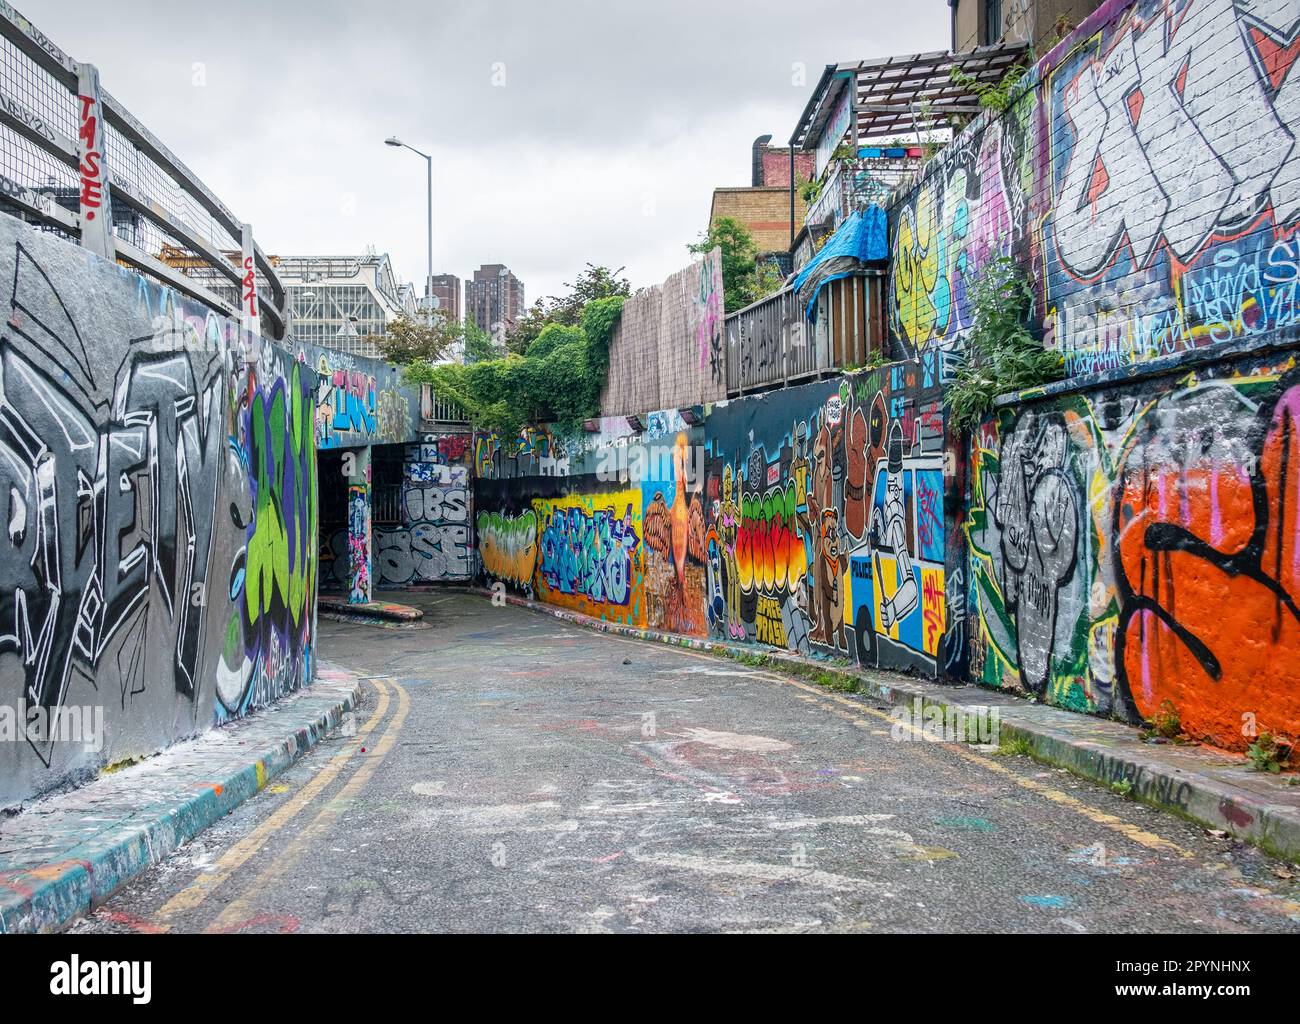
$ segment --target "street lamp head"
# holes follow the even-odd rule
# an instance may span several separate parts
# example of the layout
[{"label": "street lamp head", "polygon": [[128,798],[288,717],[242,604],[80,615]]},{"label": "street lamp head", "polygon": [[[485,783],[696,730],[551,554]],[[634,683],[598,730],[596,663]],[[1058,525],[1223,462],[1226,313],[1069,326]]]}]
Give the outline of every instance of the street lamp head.
[{"label": "street lamp head", "polygon": [[385,140],[385,145],[393,147],[400,147],[404,145],[396,136],[391,136]]}]

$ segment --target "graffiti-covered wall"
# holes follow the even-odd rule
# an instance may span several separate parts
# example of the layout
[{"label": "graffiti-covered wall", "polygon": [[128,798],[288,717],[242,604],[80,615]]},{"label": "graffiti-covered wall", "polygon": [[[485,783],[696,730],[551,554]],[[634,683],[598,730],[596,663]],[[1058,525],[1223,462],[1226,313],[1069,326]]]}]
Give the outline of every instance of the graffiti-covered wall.
[{"label": "graffiti-covered wall", "polygon": [[564,443],[564,466],[576,475],[520,476],[476,482],[478,538],[484,576],[539,598],[606,619],[689,635],[849,658],[865,665],[937,674],[964,660],[965,640],[950,633],[965,617],[947,615],[949,587],[962,591],[960,562],[950,574],[946,521],[945,435],[936,353],[845,378],[712,405],[690,426],[676,410],[647,414],[645,431],[632,431],[620,417],[603,419],[593,436]]},{"label": "graffiti-covered wall", "polygon": [[947,650],[944,433],[936,360],[932,353],[921,360],[715,406],[708,415],[706,443],[707,531],[705,540],[711,634],[716,637],[848,657],[864,665],[936,674],[944,666]]},{"label": "graffiti-covered wall", "polygon": [[1292,354],[1197,368],[1195,372],[1018,405],[980,431],[972,448],[972,505],[966,528],[971,553],[972,677],[988,685],[1022,688],[1064,708],[1148,721],[1170,700],[1188,734],[1231,749],[1247,745],[1245,725],[1290,736],[1300,734],[1300,379]]},{"label": "graffiti-covered wall", "polygon": [[1110,0],[1032,70],[1018,99],[1004,115],[974,124],[926,167],[922,181],[891,209],[890,328],[897,356],[911,356],[933,347],[950,353],[971,323],[973,282],[992,255],[1011,254],[1029,270],[1037,295],[1036,318],[1047,343],[1062,351],[1069,376],[1115,369],[1221,342],[1296,329],[1296,285],[1300,264],[1294,235],[1300,204],[1300,74],[1295,71],[1296,0]]},{"label": "graffiti-covered wall", "polygon": [[0,498],[7,526],[0,547],[0,805],[11,804],[122,759],[149,753],[283,695],[311,679],[316,583],[315,373],[295,358],[171,291],[13,219],[0,216],[0,472]]},{"label": "graffiti-covered wall", "polygon": [[[704,563],[703,426],[687,424],[677,409],[647,414],[644,429],[635,430],[621,417],[601,419],[592,434],[577,438],[531,437],[507,447],[516,454],[506,460],[505,473],[496,473],[492,459],[484,460],[475,488],[477,539],[482,573],[489,582],[503,582],[515,591],[606,620],[704,637],[707,628]],[[530,460],[523,448],[544,449],[547,468],[557,471],[546,475],[515,473],[519,459]],[[495,441],[481,438],[482,452]]]},{"label": "graffiti-covered wall", "polygon": [[533,477],[479,482],[476,486],[477,528],[483,572],[489,582],[502,582],[525,595],[604,620],[633,625],[646,624],[644,528],[640,490],[585,475],[576,477]]},{"label": "graffiti-covered wall", "polygon": [[[353,596],[358,568],[364,568],[373,590],[402,589],[472,580],[474,573],[471,470],[474,437],[464,434],[419,434],[416,441],[403,446],[373,446],[368,484],[359,471],[357,479],[348,483],[350,499],[355,491],[357,502],[349,501],[345,514],[347,522],[323,523],[321,579],[323,589]],[[382,467],[385,460],[395,462],[398,470],[396,481],[383,480]],[[365,512],[369,511],[369,539],[367,543]]]},{"label": "graffiti-covered wall", "polygon": [[405,447],[401,489],[401,526],[383,527],[376,530],[377,582],[383,588],[469,581],[472,577],[472,493],[470,484],[471,438],[470,434],[424,435],[420,443]]},{"label": "graffiti-covered wall", "polygon": [[297,345],[298,358],[317,373],[315,400],[315,432],[318,449],[358,447],[370,444],[405,443],[417,439],[420,399],[418,391],[402,384],[400,370],[381,361],[302,343]]},{"label": "graffiti-covered wall", "polygon": [[1109,0],[1030,71],[1007,112],[981,117],[941,152],[891,208],[890,329],[895,355],[939,354],[946,381],[974,319],[974,287],[989,260],[1009,255],[1025,270],[1035,295],[1034,326],[1062,355],[1069,386],[1005,407],[979,430],[955,470],[966,478],[967,505],[951,513],[950,570],[967,567],[948,606],[968,638],[968,679],[1030,692],[1058,706],[1134,721],[1149,719],[1169,700],[1189,734],[1226,747],[1245,747],[1242,716],[1292,736],[1300,724],[1291,552],[1297,547],[1296,520],[1289,517],[1292,357],[1245,357],[1253,349],[1282,352],[1298,338],[1296,229],[1300,221],[1300,72],[1296,71],[1297,0]]}]

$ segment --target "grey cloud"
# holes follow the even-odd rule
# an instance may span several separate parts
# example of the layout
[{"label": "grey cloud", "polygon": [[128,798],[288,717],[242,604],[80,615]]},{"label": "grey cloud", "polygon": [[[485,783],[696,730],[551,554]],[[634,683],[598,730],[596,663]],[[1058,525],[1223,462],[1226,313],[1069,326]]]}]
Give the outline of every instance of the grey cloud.
[{"label": "grey cloud", "polygon": [[[72,56],[98,63],[105,84],[239,214],[253,220],[263,244],[276,251],[351,251],[369,243],[392,252],[399,274],[418,281],[424,273],[423,170],[413,156],[383,149],[381,140],[393,132],[439,157],[437,267],[467,276],[479,262],[507,261],[527,283],[530,299],[555,290],[588,260],[628,265],[638,285],[660,278],[688,259],[684,247],[705,225],[713,187],[748,182],[750,141],[762,133],[786,140],[825,63],[947,47],[949,10],[944,0],[901,5],[895,0],[618,3],[487,0],[438,3],[293,0],[179,3],[175,0],[115,0],[110,19],[90,0],[30,0],[17,6]],[[793,63],[806,64],[808,85],[791,86]],[[204,64],[206,86],[192,86],[194,63]],[[504,63],[506,86],[492,85],[494,63]],[[357,198],[354,216],[338,214],[346,195]],[[645,196],[653,194],[655,217],[640,214]]]}]

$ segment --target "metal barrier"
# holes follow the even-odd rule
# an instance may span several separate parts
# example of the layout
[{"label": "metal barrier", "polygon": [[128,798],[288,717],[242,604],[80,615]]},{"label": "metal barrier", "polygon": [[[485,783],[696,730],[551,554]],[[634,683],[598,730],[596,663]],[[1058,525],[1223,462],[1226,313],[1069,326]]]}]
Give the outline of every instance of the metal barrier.
[{"label": "metal barrier", "polygon": [[788,288],[726,317],[727,392],[732,397],[758,390],[795,383],[848,367],[864,365],[882,346],[883,335],[878,320],[880,281],[878,274],[861,274],[830,282],[818,295],[815,320],[810,322],[793,290]]},{"label": "metal barrier", "polygon": [[421,384],[421,424],[430,427],[443,426],[461,426],[469,424],[468,416],[457,403],[437,395],[430,384]]},{"label": "metal barrier", "polygon": [[261,331],[278,341],[286,329],[286,294],[276,271],[243,225],[167,148],[99,84],[95,66],[74,61],[17,10],[0,0],[0,209],[59,234],[144,273],[234,318],[249,310],[249,299],[255,291]]},{"label": "metal barrier", "polygon": [[[923,164],[921,158],[879,156],[836,161],[819,197],[808,208],[804,223],[833,230],[853,211],[865,209],[870,204],[887,206],[894,191],[914,180]],[[896,152],[892,149],[880,151],[886,153]]]}]

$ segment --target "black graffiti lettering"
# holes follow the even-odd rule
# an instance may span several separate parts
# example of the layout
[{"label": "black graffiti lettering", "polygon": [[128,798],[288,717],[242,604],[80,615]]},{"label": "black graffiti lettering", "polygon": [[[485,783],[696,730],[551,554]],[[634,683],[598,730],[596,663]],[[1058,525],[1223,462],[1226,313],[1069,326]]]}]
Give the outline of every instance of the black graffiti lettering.
[{"label": "black graffiti lettering", "polygon": [[[157,354],[143,337],[130,342],[110,390],[101,390],[80,335],[50,279],[26,251],[18,247],[12,318],[0,340],[0,490],[8,515],[6,561],[13,584],[0,593],[0,650],[16,653],[23,667],[25,700],[50,709],[62,705],[74,673],[90,677],[113,648],[123,703],[147,686],[147,648],[159,639],[149,620],[152,596],[169,620],[176,690],[195,698],[206,602],[189,599],[206,588],[223,445],[223,365],[219,353]],[[49,764],[49,750],[36,751]]]}]

